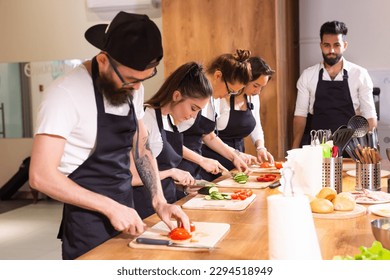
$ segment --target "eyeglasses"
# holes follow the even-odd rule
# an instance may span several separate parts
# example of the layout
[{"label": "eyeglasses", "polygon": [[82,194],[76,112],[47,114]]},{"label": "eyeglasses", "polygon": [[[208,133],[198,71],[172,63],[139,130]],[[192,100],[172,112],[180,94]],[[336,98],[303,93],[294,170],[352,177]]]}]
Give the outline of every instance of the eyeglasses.
[{"label": "eyeglasses", "polygon": [[222,72],[222,77],[225,84],[226,88],[228,92],[228,95],[236,95],[240,92],[238,91],[236,92],[230,89],[225,78],[224,77],[223,73]]},{"label": "eyeglasses", "polygon": [[157,68],[154,68],[154,72],[148,77],[144,79],[136,79],[134,78],[132,82],[126,82],[115,65],[115,63],[111,57],[107,54],[106,55],[111,66],[118,77],[121,80],[122,84],[122,88],[129,87],[131,87],[137,84],[149,79],[153,77],[157,74]]}]

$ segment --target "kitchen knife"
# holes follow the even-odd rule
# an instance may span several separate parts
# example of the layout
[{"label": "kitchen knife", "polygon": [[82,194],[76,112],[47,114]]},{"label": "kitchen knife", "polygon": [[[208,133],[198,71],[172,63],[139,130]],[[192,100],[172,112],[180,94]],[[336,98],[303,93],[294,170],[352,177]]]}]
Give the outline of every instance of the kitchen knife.
[{"label": "kitchen knife", "polygon": [[209,250],[214,249],[216,248],[214,247],[203,245],[193,245],[178,243],[172,242],[171,240],[167,240],[148,238],[144,238],[140,237],[136,239],[136,241],[137,243],[150,245],[161,245],[171,247],[191,248],[198,249],[205,249]]}]

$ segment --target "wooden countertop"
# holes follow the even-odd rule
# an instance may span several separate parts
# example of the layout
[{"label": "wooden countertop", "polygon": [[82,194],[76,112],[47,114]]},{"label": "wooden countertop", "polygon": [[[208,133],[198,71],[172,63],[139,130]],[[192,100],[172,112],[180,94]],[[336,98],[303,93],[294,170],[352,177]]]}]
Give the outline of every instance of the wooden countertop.
[{"label": "wooden countertop", "polygon": [[[111,239],[78,258],[80,260],[93,260],[102,259],[125,260],[167,260],[171,259],[188,260],[222,260],[226,259],[243,260],[257,260],[268,259],[268,237],[267,204],[266,198],[271,190],[267,189],[252,190],[257,196],[253,203],[246,209],[242,211],[193,210],[184,209],[192,221],[227,223],[231,225],[229,232],[218,244],[219,248],[209,251],[186,251],[164,250],[138,249],[129,248],[128,244],[133,238],[129,235],[123,234]],[[315,225],[323,259],[331,259],[336,255],[354,255],[360,253],[359,246],[370,247],[374,239],[369,221],[380,217],[372,214],[366,214],[363,216],[346,219],[324,219],[314,218]],[[343,174],[343,191],[353,190],[355,185],[355,178]],[[160,221],[156,214],[144,220],[150,227]],[[383,178],[382,183],[382,190],[387,192],[387,178]],[[175,203],[181,205],[192,197],[187,197]],[[388,161],[382,163],[382,169],[389,169]],[[226,192],[230,189],[220,189]]]}]

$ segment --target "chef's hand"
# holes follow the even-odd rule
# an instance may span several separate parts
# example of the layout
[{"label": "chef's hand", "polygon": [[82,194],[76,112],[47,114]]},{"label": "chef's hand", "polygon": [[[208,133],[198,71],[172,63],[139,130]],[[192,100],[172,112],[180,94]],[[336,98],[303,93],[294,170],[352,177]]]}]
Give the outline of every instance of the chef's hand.
[{"label": "chef's hand", "polygon": [[255,156],[248,154],[240,152],[239,155],[244,162],[248,165],[258,164],[259,163],[257,158]]},{"label": "chef's hand", "polygon": [[171,171],[171,176],[175,181],[175,182],[184,186],[190,185],[194,185],[196,183],[195,180],[192,175],[188,172],[180,169],[174,168],[172,168]]},{"label": "chef's hand", "polygon": [[135,209],[131,208],[119,203],[114,203],[112,207],[108,207],[108,209],[105,209],[106,215],[110,221],[115,230],[119,231],[136,236],[142,234],[146,229],[146,224],[142,220],[138,214]]},{"label": "chef's hand", "polygon": [[257,158],[260,163],[267,162],[271,163],[269,164],[274,164],[274,158],[271,153],[268,152],[267,149],[264,148],[264,149],[257,150]]},{"label": "chef's hand", "polygon": [[250,172],[250,169],[249,169],[247,164],[244,161],[239,155],[237,155],[233,158],[232,162],[237,170],[238,172],[242,172],[246,173],[246,174]]},{"label": "chef's hand", "polygon": [[[185,229],[189,232],[190,232],[190,221],[188,217],[185,213],[180,206],[166,203],[160,203],[155,209],[157,214],[160,218],[169,228],[171,230],[175,228],[179,225],[183,225]],[[177,221],[177,225],[173,223],[172,224],[172,219],[174,219]]]},{"label": "chef's hand", "polygon": [[204,157],[203,156],[202,160],[199,165],[208,172],[214,174],[216,174],[221,173],[224,168],[217,160],[212,159]]}]

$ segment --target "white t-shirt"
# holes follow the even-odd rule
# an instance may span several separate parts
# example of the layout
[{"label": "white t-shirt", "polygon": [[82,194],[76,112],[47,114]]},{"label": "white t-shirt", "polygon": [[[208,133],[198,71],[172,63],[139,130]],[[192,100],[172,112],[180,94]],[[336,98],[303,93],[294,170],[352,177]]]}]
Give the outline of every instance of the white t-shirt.
[{"label": "white t-shirt", "polygon": [[[250,136],[254,144],[257,140],[261,140],[264,144],[264,134],[261,123],[260,118],[260,99],[258,95],[256,95],[254,96],[249,97],[249,101],[252,102],[253,106],[253,110],[251,110],[256,122],[256,125],[254,129],[251,133]],[[226,127],[228,123],[230,115],[230,101],[229,101],[224,98],[222,98],[219,103],[219,114],[217,118],[217,129],[220,130],[224,130]]]},{"label": "white t-shirt", "polygon": [[[36,134],[48,134],[61,136],[67,140],[65,146],[64,153],[61,159],[59,170],[67,176],[71,173],[89,157],[95,146],[97,131],[97,110],[93,86],[92,79],[85,67],[80,65],[67,74],[55,80],[48,88],[45,92],[38,113]],[[144,113],[143,109],[144,93],[144,87],[141,85],[140,89],[134,92],[133,102],[137,117],[137,119],[142,119]],[[105,111],[111,114],[124,116],[128,114],[129,108],[128,104],[118,107],[111,106],[104,98]]]},{"label": "white t-shirt", "polygon": [[[148,132],[148,137],[149,145],[151,149],[153,156],[156,157],[161,153],[163,146],[163,142],[161,134],[158,125],[156,116],[155,109],[150,107],[146,107],[145,114],[143,118],[143,122]],[[193,123],[195,119],[190,119],[185,122],[181,123],[176,126],[179,132],[182,132],[189,128]],[[167,115],[162,115],[163,128],[167,131],[174,131],[169,123]],[[171,120],[172,124],[174,124],[174,120],[169,116]]]},{"label": "white t-shirt", "polygon": [[[369,75],[367,70],[362,67],[352,63],[343,58],[343,70],[336,76],[335,81],[343,81],[343,71],[344,69],[348,71],[348,83],[355,113],[368,119],[377,117],[375,107],[373,96],[373,83]],[[323,75],[323,80],[330,81],[331,79],[328,73],[325,69],[323,63],[319,63],[304,70],[297,82],[297,88],[298,92],[295,111],[294,115],[297,116],[307,117],[308,112],[309,113],[313,114],[313,108],[320,69],[324,68]]]}]

